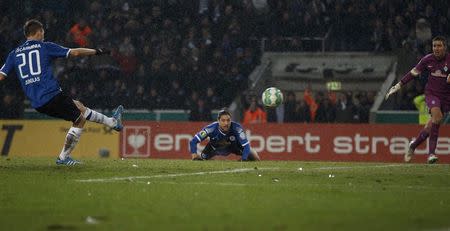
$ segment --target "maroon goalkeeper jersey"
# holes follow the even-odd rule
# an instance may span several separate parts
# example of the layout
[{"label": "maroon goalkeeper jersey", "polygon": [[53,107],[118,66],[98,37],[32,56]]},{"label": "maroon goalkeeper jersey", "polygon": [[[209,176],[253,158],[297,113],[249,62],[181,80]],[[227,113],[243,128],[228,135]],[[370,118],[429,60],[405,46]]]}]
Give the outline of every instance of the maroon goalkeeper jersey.
[{"label": "maroon goalkeeper jersey", "polygon": [[423,72],[424,70],[428,70],[429,74],[426,86],[425,87],[425,95],[432,95],[440,99],[441,103],[444,104],[450,105],[450,84],[447,83],[447,77],[450,73],[450,55],[447,53],[444,58],[440,60],[436,59],[433,54],[429,54],[423,57],[415,67],[419,72]]}]

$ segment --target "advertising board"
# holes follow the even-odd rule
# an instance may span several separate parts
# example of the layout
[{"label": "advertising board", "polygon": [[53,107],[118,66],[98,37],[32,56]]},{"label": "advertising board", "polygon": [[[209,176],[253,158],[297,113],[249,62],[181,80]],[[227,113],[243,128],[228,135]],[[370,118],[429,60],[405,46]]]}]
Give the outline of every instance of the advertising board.
[{"label": "advertising board", "polygon": [[[252,124],[245,127],[246,133],[251,145],[260,155],[263,160],[297,160],[320,161],[357,161],[380,162],[403,162],[403,155],[406,151],[409,141],[414,138],[422,127],[417,125],[339,124]],[[208,123],[194,122],[152,122],[130,121],[125,123],[125,128],[121,135],[120,144],[121,155],[125,157],[166,158],[190,158],[189,147],[189,142],[195,133]],[[450,163],[450,130],[446,124],[441,127],[436,153],[440,159],[440,163]],[[428,149],[426,141],[416,149],[414,162],[425,162]],[[200,151],[207,142],[203,142],[199,146]]]}]

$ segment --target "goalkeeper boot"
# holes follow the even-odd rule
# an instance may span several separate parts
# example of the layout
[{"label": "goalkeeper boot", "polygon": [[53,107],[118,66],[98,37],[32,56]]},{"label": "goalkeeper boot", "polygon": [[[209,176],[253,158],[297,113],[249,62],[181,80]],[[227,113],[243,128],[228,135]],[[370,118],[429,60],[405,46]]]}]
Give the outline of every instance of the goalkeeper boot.
[{"label": "goalkeeper boot", "polygon": [[115,110],[112,117],[117,121],[116,125],[112,128],[117,131],[121,131],[123,129],[122,120],[122,114],[124,109],[122,105],[119,105]]},{"label": "goalkeeper boot", "polygon": [[430,154],[427,159],[427,163],[432,164],[436,163],[438,161],[438,157],[434,154]]},{"label": "goalkeeper boot", "polygon": [[62,160],[58,157],[56,161],[57,166],[58,165],[61,165],[72,166],[81,164],[81,162],[73,159],[69,156],[67,157],[63,160]]},{"label": "goalkeeper boot", "polygon": [[412,145],[414,141],[411,141],[408,146],[408,148],[404,156],[404,161],[406,162],[410,162],[412,158],[412,157],[414,154],[414,148],[413,150]]}]

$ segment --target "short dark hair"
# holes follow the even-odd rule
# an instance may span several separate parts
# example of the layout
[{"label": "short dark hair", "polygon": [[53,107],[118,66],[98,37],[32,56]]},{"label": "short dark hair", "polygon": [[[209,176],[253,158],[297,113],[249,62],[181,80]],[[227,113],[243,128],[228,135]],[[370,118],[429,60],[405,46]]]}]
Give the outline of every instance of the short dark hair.
[{"label": "short dark hair", "polygon": [[24,24],[23,29],[25,37],[28,37],[33,35],[38,32],[38,31],[43,29],[43,24],[39,21],[35,19],[30,19],[32,20],[29,20]]},{"label": "short dark hair", "polygon": [[230,116],[231,118],[231,113],[226,109],[228,108],[223,108],[218,112],[217,119],[218,120],[219,120],[221,116],[226,115]]},{"label": "short dark hair", "polygon": [[446,45],[447,47],[447,41],[446,37],[442,36],[435,36],[432,40],[432,42],[437,41],[441,41],[445,47]]}]

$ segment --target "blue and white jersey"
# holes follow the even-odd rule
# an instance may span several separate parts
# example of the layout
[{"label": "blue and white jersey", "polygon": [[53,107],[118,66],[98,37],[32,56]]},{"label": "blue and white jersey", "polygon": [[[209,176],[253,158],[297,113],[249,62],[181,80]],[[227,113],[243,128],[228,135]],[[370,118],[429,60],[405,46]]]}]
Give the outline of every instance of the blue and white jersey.
[{"label": "blue and white jersey", "polygon": [[14,69],[25,93],[31,102],[32,107],[35,108],[42,106],[46,103],[61,91],[61,89],[57,81],[54,77],[51,65],[51,61],[55,58],[60,57],[68,57],[71,49],[60,46],[54,43],[32,40],[28,40],[23,44],[10,52],[5,63],[0,70],[1,73],[6,76]]},{"label": "blue and white jersey", "polygon": [[194,136],[190,143],[190,149],[191,153],[197,153],[197,144],[202,141],[209,137],[209,143],[214,147],[215,151],[219,154],[226,154],[227,150],[235,141],[238,145],[238,146],[243,148],[242,155],[242,159],[246,160],[249,154],[250,150],[250,145],[244,130],[240,124],[232,121],[230,127],[229,131],[225,133],[220,129],[218,122],[211,123],[205,127]]}]

